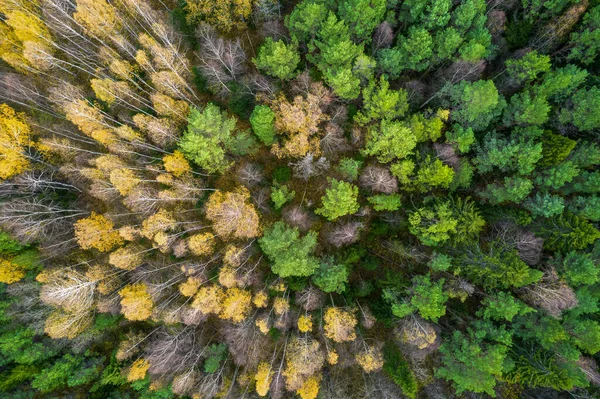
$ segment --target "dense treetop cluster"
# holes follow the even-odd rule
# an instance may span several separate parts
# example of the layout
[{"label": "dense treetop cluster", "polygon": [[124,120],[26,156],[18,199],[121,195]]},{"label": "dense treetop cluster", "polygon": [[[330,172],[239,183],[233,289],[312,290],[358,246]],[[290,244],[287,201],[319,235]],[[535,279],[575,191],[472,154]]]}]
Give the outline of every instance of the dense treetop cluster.
[{"label": "dense treetop cluster", "polygon": [[600,398],[600,1],[595,0],[187,0],[0,0],[0,398],[175,399],[247,398],[356,399],[424,398],[589,399]]}]

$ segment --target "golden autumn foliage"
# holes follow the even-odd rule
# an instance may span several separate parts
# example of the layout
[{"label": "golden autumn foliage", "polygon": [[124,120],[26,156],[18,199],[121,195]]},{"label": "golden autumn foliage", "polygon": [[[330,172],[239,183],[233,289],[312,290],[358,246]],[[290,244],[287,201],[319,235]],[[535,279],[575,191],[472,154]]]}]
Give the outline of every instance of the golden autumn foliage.
[{"label": "golden autumn foliage", "polygon": [[201,287],[197,292],[191,305],[194,308],[200,311],[204,314],[219,314],[222,309],[222,304],[225,297],[225,292],[219,285],[215,285]]},{"label": "golden autumn foliage", "polygon": [[223,265],[219,270],[219,284],[227,288],[231,288],[236,286],[241,285],[241,282],[236,269],[234,267],[227,265]]},{"label": "golden autumn foliage", "polygon": [[282,315],[286,313],[290,310],[290,305],[288,300],[282,297],[276,297],[274,300],[273,305],[273,309],[276,314],[281,316]]},{"label": "golden autumn foliage", "polygon": [[256,328],[257,326],[261,333],[266,334],[270,331],[271,327],[271,326],[268,315],[262,315],[257,318],[255,322]]},{"label": "golden autumn foliage", "polygon": [[184,282],[179,285],[178,288],[181,294],[187,297],[191,297],[195,295],[197,292],[202,282],[201,280],[195,277],[188,277],[188,279]]},{"label": "golden autumn foliage", "polygon": [[118,190],[121,195],[125,196],[131,192],[141,181],[135,174],[132,170],[125,168],[120,168],[111,171],[109,179],[111,183]]},{"label": "golden autumn foliage", "polygon": [[96,289],[100,294],[107,295],[112,293],[117,290],[120,286],[120,281],[117,275],[114,271],[114,269],[107,265],[103,264],[97,264],[92,266],[86,271],[85,276],[90,282],[94,282],[96,285]]},{"label": "golden autumn foliage", "polygon": [[8,179],[23,172],[29,167],[30,163],[25,155],[25,151],[28,147],[33,145],[31,137],[31,131],[25,120],[25,115],[14,111],[11,107],[5,104],[0,104],[0,180]]},{"label": "golden autumn foliage", "polygon": [[317,374],[319,375],[314,375],[308,378],[304,383],[301,388],[295,392],[303,399],[314,399],[317,397],[320,387],[321,378],[322,378],[321,374]]},{"label": "golden autumn foliage", "polygon": [[212,254],[214,250],[215,242],[214,236],[211,232],[196,234],[188,238],[187,243],[188,248],[193,255],[198,256],[204,256]]},{"label": "golden autumn foliage", "polygon": [[133,321],[146,320],[151,316],[154,305],[151,297],[147,290],[147,286],[143,283],[135,283],[137,284],[128,285],[119,291],[119,294],[121,298],[121,311],[126,318]]},{"label": "golden autumn foliage", "polygon": [[154,239],[157,233],[163,232],[163,233],[174,228],[176,224],[176,222],[171,213],[163,209],[161,209],[143,221],[142,225],[141,234],[145,237],[149,239]]},{"label": "golden autumn foliage", "polygon": [[226,32],[232,29],[243,29],[252,11],[253,4],[257,1],[253,0],[191,0],[186,3],[186,9],[188,12],[188,22],[193,23],[200,21],[205,21],[213,25]]},{"label": "golden autumn foliage", "polygon": [[258,308],[263,308],[267,307],[268,303],[268,296],[266,292],[264,291],[259,291],[254,295],[253,300],[253,304]]},{"label": "golden autumn foliage", "polygon": [[230,288],[225,293],[222,305],[222,309],[219,315],[220,318],[232,321],[238,323],[247,318],[252,308],[252,296],[249,291],[238,288]]},{"label": "golden autumn foliage", "polygon": [[367,350],[356,355],[355,358],[357,362],[362,368],[366,373],[377,372],[383,367],[384,361],[382,352],[378,349],[372,347],[367,349]]},{"label": "golden autumn foliage", "polygon": [[285,378],[285,382],[287,390],[295,391],[302,388],[302,387],[309,377],[321,372],[325,358],[319,342],[309,337],[303,337],[293,336],[288,343],[285,357],[286,365],[283,374]]},{"label": "golden autumn foliage", "polygon": [[259,216],[254,206],[249,203],[250,193],[245,187],[241,187],[231,192],[217,191],[210,196],[206,204],[206,216],[213,224],[213,229],[222,239],[230,238],[243,239],[254,238],[260,234],[259,221]]},{"label": "golden autumn foliage", "polygon": [[302,315],[298,318],[297,325],[300,332],[311,332],[313,327],[312,318],[310,315]]},{"label": "golden autumn foliage", "polygon": [[266,396],[269,390],[272,378],[273,372],[272,374],[271,368],[269,364],[265,362],[261,362],[258,367],[257,371],[255,375],[256,387],[256,391],[259,396]]},{"label": "golden autumn foliage", "polygon": [[5,259],[0,259],[0,283],[11,284],[21,280],[26,275],[24,268],[21,266],[11,262]]},{"label": "golden autumn foliage", "polygon": [[119,248],[109,254],[109,263],[114,266],[120,269],[127,270],[134,270],[143,263],[144,255],[144,250],[141,246],[134,244],[129,244],[129,245]]},{"label": "golden autumn foliage", "polygon": [[165,116],[169,117],[182,122],[187,120],[187,118],[189,111],[189,105],[187,102],[180,100],[176,100],[169,96],[160,93],[156,93],[151,96],[152,103],[158,115]]},{"label": "golden autumn foliage", "polygon": [[150,366],[150,364],[148,360],[141,358],[138,359],[131,365],[127,374],[127,381],[131,382],[144,379]]},{"label": "golden autumn foliage", "polygon": [[191,168],[189,163],[181,152],[176,149],[173,154],[165,155],[163,158],[163,164],[166,171],[172,174],[177,177],[179,177],[191,171]]},{"label": "golden autumn foliage", "polygon": [[73,14],[73,18],[82,26],[89,35],[101,38],[109,38],[116,33],[119,26],[119,19],[117,15],[116,10],[113,6],[104,0],[77,0],[76,12]]},{"label": "golden autumn foliage", "polygon": [[337,307],[329,307],[326,311],[324,317],[325,325],[324,327],[326,336],[336,342],[341,342],[352,341],[356,339],[355,327],[358,322],[354,314],[354,312]]},{"label": "golden autumn foliage", "polygon": [[107,217],[92,212],[88,218],[78,220],[75,224],[75,236],[79,244],[82,249],[96,249],[101,252],[107,252],[118,246],[122,245],[124,241],[117,230],[114,229],[114,225]]},{"label": "golden autumn foliage", "polygon": [[272,151],[277,157],[282,158],[289,157],[294,158],[298,158],[303,156],[310,152],[314,155],[320,155],[320,140],[316,135],[319,131],[319,124],[328,118],[320,108],[321,102],[319,97],[313,94],[309,93],[306,98],[297,95],[291,103],[282,95],[273,104],[273,109],[275,113],[275,127],[279,134],[286,138],[283,145],[278,144],[272,145]]},{"label": "golden autumn foliage", "polygon": [[337,364],[339,357],[339,356],[335,350],[330,350],[332,351],[328,351],[327,356],[327,361],[330,365],[334,365]]},{"label": "golden autumn foliage", "polygon": [[92,323],[93,318],[88,313],[76,314],[67,313],[61,310],[56,310],[50,314],[46,320],[45,325],[44,332],[54,339],[66,338],[73,339],[89,327]]}]

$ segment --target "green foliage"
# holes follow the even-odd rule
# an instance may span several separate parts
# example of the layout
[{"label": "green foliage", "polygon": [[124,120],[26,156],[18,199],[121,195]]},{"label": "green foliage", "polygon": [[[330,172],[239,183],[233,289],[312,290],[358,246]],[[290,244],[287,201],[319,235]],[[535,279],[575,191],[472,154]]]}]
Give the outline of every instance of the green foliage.
[{"label": "green foliage", "polygon": [[15,255],[19,252],[26,248],[26,246],[22,245],[17,241],[11,238],[9,234],[0,230],[0,254],[10,256]]},{"label": "green foliage", "polygon": [[210,173],[221,172],[225,171],[230,165],[226,158],[226,149],[230,148],[234,142],[233,132],[236,126],[236,119],[233,117],[229,118],[225,112],[220,110],[219,106],[209,103],[202,112],[196,108],[192,108],[188,117],[188,124],[187,129],[180,140],[179,147],[186,157],[191,160]]},{"label": "green foliage", "polygon": [[542,216],[548,218],[556,215],[560,215],[563,211],[565,206],[563,197],[545,192],[546,193],[537,192],[534,197],[527,199],[522,205],[531,212],[535,216]]},{"label": "green foliage", "polygon": [[572,33],[570,38],[571,50],[568,56],[568,60],[576,60],[585,65],[594,64],[598,59],[597,57],[600,51],[600,5],[596,5],[596,6],[587,11],[583,18],[582,26],[579,32]]},{"label": "green foliage", "polygon": [[529,91],[525,91],[516,94],[511,97],[508,106],[504,109],[503,122],[505,126],[517,125],[521,126],[534,125],[541,125],[547,122],[551,108],[546,98],[541,96],[532,95]]},{"label": "green foliage", "polygon": [[359,77],[354,74],[352,68],[346,67],[348,68],[340,68],[335,70],[329,69],[323,74],[326,81],[333,90],[337,96],[345,100],[352,100],[357,98],[360,94],[360,86],[361,82]]},{"label": "green foliage", "polygon": [[480,80],[473,83],[467,81],[463,81],[455,85],[448,85],[443,88],[443,92],[448,98],[448,105],[452,108],[451,119],[466,128],[470,127],[475,131],[480,131],[485,129],[491,122],[496,117],[500,114],[505,105],[504,99],[498,92],[493,81]]},{"label": "green foliage", "polygon": [[589,74],[586,70],[585,71],[574,65],[570,64],[562,68],[558,68],[545,74],[541,83],[533,87],[533,89],[537,95],[558,100],[562,100],[570,97],[574,92],[587,78]]},{"label": "green foliage", "polygon": [[596,322],[597,321],[586,319],[588,320],[577,320],[571,328],[571,333],[574,338],[574,342],[580,349],[589,354],[593,355],[600,351],[600,323]]},{"label": "green foliage", "polygon": [[209,373],[215,373],[220,368],[221,364],[226,358],[228,353],[226,344],[212,344],[206,348],[206,359],[203,366],[204,372]]},{"label": "green foliage", "polygon": [[568,206],[569,211],[576,215],[595,222],[600,221],[600,197],[595,195],[591,196],[574,196]]},{"label": "green foliage", "polygon": [[442,355],[442,365],[436,372],[436,376],[452,382],[459,395],[465,391],[471,391],[477,393],[486,393],[491,396],[495,397],[494,388],[496,384],[497,378],[501,378],[507,367],[507,347],[499,344],[490,344],[478,339],[469,338],[459,331],[455,331],[451,339],[439,348]]},{"label": "green foliage", "polygon": [[464,128],[458,124],[454,124],[452,129],[446,133],[446,139],[448,143],[452,144],[454,148],[458,150],[458,152],[463,153],[467,153],[475,142],[475,136],[472,128]]},{"label": "green foliage", "polygon": [[275,115],[269,106],[265,105],[260,105],[255,107],[250,117],[250,122],[252,126],[252,130],[261,141],[264,144],[268,146],[272,145],[275,141],[276,132],[274,127]]},{"label": "green foliage", "polygon": [[575,251],[571,251],[563,257],[559,257],[557,261],[557,269],[561,276],[567,281],[570,286],[591,285],[596,284],[600,279],[599,275],[600,271],[596,262],[590,254]]},{"label": "green foliage", "polygon": [[481,194],[483,197],[488,199],[491,204],[499,204],[505,202],[512,202],[519,203],[529,195],[533,187],[533,183],[529,179],[516,176],[504,178],[503,184],[499,183],[488,184],[485,191]]},{"label": "green foliage", "polygon": [[413,26],[410,27],[406,36],[402,35],[397,38],[397,43],[396,47],[382,50],[378,53],[378,63],[384,72],[394,79],[398,78],[403,71],[408,70],[422,71],[428,67],[433,53],[433,39],[429,32],[424,28],[420,28]]},{"label": "green foliage", "polygon": [[70,354],[66,354],[61,358],[56,361],[49,367],[42,370],[40,374],[36,375],[31,384],[35,388],[42,392],[48,393],[61,388],[72,387],[85,384],[91,381],[98,373],[98,369],[99,365],[97,359],[87,359],[82,356],[75,356]]},{"label": "green foliage", "polygon": [[428,154],[425,159],[419,166],[415,179],[413,180],[413,184],[416,189],[422,192],[427,192],[436,187],[448,188],[453,180],[454,174],[454,170],[449,166],[445,164],[439,159],[432,159]]},{"label": "green foliage", "polygon": [[445,112],[440,110],[434,117],[427,118],[421,114],[412,114],[408,121],[410,127],[418,142],[435,141],[441,137],[444,126],[443,120],[447,119],[447,115],[443,115]]},{"label": "green foliage", "polygon": [[425,245],[434,246],[438,245],[448,240],[451,234],[455,232],[458,222],[452,211],[452,204],[447,200],[446,202],[436,202],[430,206],[417,209],[409,214],[409,231],[413,234],[418,237],[421,242]]},{"label": "green foliage", "polygon": [[338,168],[340,172],[344,178],[350,181],[355,181],[358,177],[361,168],[363,164],[363,162],[359,160],[350,158],[342,158],[339,163]]},{"label": "green foliage", "polygon": [[474,161],[477,168],[480,173],[489,173],[495,170],[503,172],[517,172],[523,175],[529,174],[535,169],[536,163],[542,158],[542,144],[536,143],[530,139],[514,133],[510,138],[506,138],[495,132],[486,134],[481,144],[477,149],[477,155]]},{"label": "green foliage", "polygon": [[338,11],[340,16],[349,26],[352,36],[355,41],[370,41],[372,32],[383,19],[386,9],[386,0],[345,0],[340,3]]},{"label": "green foliage", "polygon": [[534,387],[544,387],[559,390],[571,390],[578,385],[580,387],[589,385],[581,368],[561,358],[550,351],[545,350],[534,346],[521,349],[513,356],[514,368],[504,376],[508,382]]},{"label": "green foliage", "polygon": [[516,315],[523,315],[535,311],[535,310],[513,296],[509,293],[500,291],[487,297],[482,301],[483,308],[478,311],[478,316],[482,317],[486,320],[506,321],[511,322]]},{"label": "green foliage", "polygon": [[382,195],[375,195],[368,198],[369,203],[373,204],[373,209],[377,211],[394,211],[399,209],[401,205],[401,196],[398,194],[385,195],[381,194]]},{"label": "green foliage", "polygon": [[321,259],[319,266],[312,277],[312,281],[324,292],[328,293],[335,292],[339,294],[345,291],[349,276],[348,268],[343,264],[335,261],[335,260],[332,256],[328,256]]},{"label": "green foliage", "polygon": [[292,78],[297,75],[296,68],[301,59],[297,49],[297,41],[287,44],[282,40],[274,41],[268,36],[261,47],[259,48],[257,57],[253,59],[255,65],[269,75],[283,80]]},{"label": "green foliage", "polygon": [[487,244],[485,248],[476,244],[466,247],[456,255],[456,260],[455,265],[459,267],[460,273],[469,277],[472,281],[488,290],[500,289],[519,288],[533,283],[539,280],[542,276],[542,272],[531,268],[520,259],[517,251],[511,247],[500,241],[492,241]]},{"label": "green foliage", "polygon": [[538,51],[530,51],[522,57],[518,59],[513,59],[509,60],[505,63],[508,75],[518,84],[528,83],[536,79],[539,75],[550,71],[551,67],[550,57],[547,55],[541,55],[536,52]]},{"label": "green foliage", "polygon": [[577,142],[561,135],[550,133],[552,132],[545,132],[542,141],[543,148],[542,153],[543,156],[540,165],[545,167],[557,165],[568,157],[571,152],[575,147]]},{"label": "green foliage", "polygon": [[374,125],[368,130],[367,141],[362,153],[366,155],[376,156],[380,163],[385,163],[408,156],[416,146],[417,142],[412,130],[403,123],[399,121],[382,120],[379,126]]},{"label": "green foliage", "polygon": [[440,253],[434,252],[432,257],[430,261],[428,262],[428,266],[434,271],[439,271],[441,272],[449,270],[452,265],[452,258],[448,255]]},{"label": "green foliage", "polygon": [[407,94],[405,90],[393,90],[389,88],[389,83],[384,74],[379,78],[379,82],[375,81],[371,81],[368,86],[364,88],[362,93],[363,97],[363,107],[356,115],[354,119],[359,124],[364,125],[376,120],[388,119],[391,120],[403,116],[408,109]]},{"label": "green foliage", "polygon": [[553,218],[539,228],[539,234],[544,240],[544,247],[550,250],[564,252],[583,249],[600,237],[600,232],[587,220],[567,212]]},{"label": "green foliage", "polygon": [[322,202],[322,207],[317,209],[315,213],[319,214],[330,220],[334,220],[342,216],[355,213],[359,210],[358,197],[358,187],[355,186],[347,182],[331,179],[330,186],[326,191],[326,195],[321,198]]},{"label": "green foliage", "polygon": [[587,142],[583,141],[584,142],[579,143],[573,152],[570,153],[570,160],[576,164],[580,168],[586,168],[600,164],[600,148],[594,143]]},{"label": "green foliage", "polygon": [[400,351],[392,344],[386,343],[383,350],[384,358],[384,363],[383,370],[395,384],[400,387],[404,395],[411,399],[416,399],[418,391],[418,385],[417,380],[408,362],[403,357]]},{"label": "green foliage", "polygon": [[559,189],[579,175],[580,169],[571,161],[566,160],[555,166],[543,170],[538,176],[535,181],[538,186],[546,188]]},{"label": "green foliage", "polygon": [[284,185],[276,185],[271,187],[271,199],[274,203],[275,209],[279,209],[287,202],[291,201],[295,195],[295,191],[290,191],[288,187]]},{"label": "green foliage", "polygon": [[384,289],[383,297],[391,304],[392,313],[397,317],[401,318],[405,317],[415,312],[419,313],[421,317],[436,322],[447,313],[445,304],[449,297],[447,293],[443,290],[444,278],[437,281],[431,281],[430,276],[425,276],[417,276],[412,279],[413,286],[405,291],[406,295],[401,299],[402,292],[395,288],[388,288]]},{"label": "green foliage", "polygon": [[326,7],[322,3],[316,2],[313,0],[304,0],[297,5],[288,17],[286,17],[285,23],[290,32],[291,37],[301,42],[307,42],[316,35],[327,17],[328,12]]},{"label": "green foliage", "polygon": [[311,276],[319,266],[318,260],[311,255],[316,245],[317,239],[317,234],[310,230],[305,236],[300,238],[299,229],[290,227],[283,222],[279,221],[265,231],[264,236],[258,241],[262,250],[273,263],[270,268],[273,272],[281,277],[300,276]]},{"label": "green foliage", "polygon": [[572,100],[573,105],[571,109],[564,108],[559,117],[560,121],[563,123],[571,123],[583,132],[592,130],[600,127],[600,115],[597,111],[600,106],[600,89],[594,86],[589,89],[580,89],[573,95]]}]

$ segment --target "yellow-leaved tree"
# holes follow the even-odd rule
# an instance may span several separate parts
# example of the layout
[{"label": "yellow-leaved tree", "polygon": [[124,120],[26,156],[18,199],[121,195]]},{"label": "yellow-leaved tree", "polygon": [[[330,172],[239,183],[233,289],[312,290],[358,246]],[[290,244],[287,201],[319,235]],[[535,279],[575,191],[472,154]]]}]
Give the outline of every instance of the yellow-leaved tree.
[{"label": "yellow-leaved tree", "polygon": [[30,164],[28,159],[25,154],[26,149],[33,145],[32,140],[30,127],[25,120],[25,115],[16,111],[6,104],[0,104],[0,180],[8,179],[17,175],[28,169]]},{"label": "yellow-leaved tree", "polygon": [[273,373],[269,364],[265,362],[261,362],[258,367],[257,371],[255,375],[256,387],[256,391],[259,396],[266,396],[269,390],[270,385],[272,380]]},{"label": "yellow-leaved tree", "polygon": [[137,321],[146,320],[151,316],[154,305],[151,297],[148,291],[147,286],[143,283],[135,283],[137,284],[128,285],[119,291],[119,294],[121,298],[121,310],[126,319]]},{"label": "yellow-leaved tree", "polygon": [[250,16],[255,0],[191,0],[186,2],[187,18],[190,23],[196,23],[200,21],[205,21],[214,26],[226,32],[232,29],[242,29],[246,26],[246,22]]},{"label": "yellow-leaved tree", "polygon": [[11,284],[21,280],[25,275],[25,269],[21,266],[9,261],[5,259],[0,259],[0,283]]},{"label": "yellow-leaved tree", "polygon": [[114,229],[114,224],[107,217],[92,212],[88,218],[78,220],[75,224],[75,235],[79,244],[82,249],[96,249],[102,252],[107,252],[124,243],[123,239],[117,230]]},{"label": "yellow-leaved tree", "polygon": [[250,192],[245,187],[241,187],[231,192],[217,191],[210,196],[206,204],[206,216],[213,224],[213,229],[222,239],[231,238],[243,239],[254,238],[260,234],[259,220],[259,216],[253,205],[249,202],[250,198]]},{"label": "yellow-leaved tree", "polygon": [[326,336],[336,342],[341,342],[352,341],[356,339],[355,327],[358,322],[353,311],[352,311],[337,307],[329,307],[326,311],[324,317],[325,325],[324,327]]}]

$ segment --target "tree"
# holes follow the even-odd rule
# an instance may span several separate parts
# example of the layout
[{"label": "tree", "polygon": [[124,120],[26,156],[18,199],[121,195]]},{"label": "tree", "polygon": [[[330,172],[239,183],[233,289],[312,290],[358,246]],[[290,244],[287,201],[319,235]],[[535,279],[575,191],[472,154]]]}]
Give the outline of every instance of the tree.
[{"label": "tree", "polygon": [[413,234],[418,237],[423,244],[431,246],[435,246],[442,243],[450,238],[450,234],[455,232],[458,221],[454,216],[449,202],[436,202],[432,206],[419,208],[409,214],[409,231]]},{"label": "tree", "polygon": [[564,108],[560,114],[559,118],[562,123],[568,123],[570,122],[581,131],[587,131],[599,128],[600,126],[600,117],[595,111],[600,105],[600,88],[593,86],[589,89],[580,89],[573,95],[572,100],[573,105],[572,109],[568,109]]},{"label": "tree", "polygon": [[369,347],[367,350],[360,353],[355,356],[356,361],[361,368],[367,373],[376,372],[381,370],[384,364],[383,354],[381,350],[375,347]]},{"label": "tree", "polygon": [[0,104],[0,179],[5,180],[13,177],[25,171],[30,167],[30,163],[26,154],[29,146],[33,146],[32,135],[29,125],[26,123],[24,114],[15,112],[11,107],[6,104]]},{"label": "tree", "polygon": [[250,193],[245,187],[239,187],[235,191],[227,192],[217,191],[210,196],[206,204],[206,218],[213,222],[213,228],[216,233],[226,239],[231,237],[232,238],[244,239],[256,237],[260,234],[259,217],[254,206],[248,203],[250,197]]},{"label": "tree", "polygon": [[229,288],[225,293],[222,303],[222,308],[219,317],[226,320],[230,320],[236,323],[239,323],[246,319],[252,309],[252,296],[249,291],[238,288]]},{"label": "tree", "polygon": [[522,287],[533,283],[539,280],[542,276],[542,272],[531,268],[520,259],[517,251],[503,242],[496,240],[488,243],[486,249],[476,243],[465,248],[456,259],[456,265],[460,265],[462,273],[469,277],[472,281],[486,289],[492,290],[498,288]]},{"label": "tree", "polygon": [[324,292],[328,293],[335,292],[339,294],[345,291],[349,276],[349,269],[342,263],[336,262],[332,255],[321,259],[319,265],[312,277],[312,281]]},{"label": "tree", "polygon": [[436,372],[436,376],[452,381],[459,395],[467,390],[479,393],[486,393],[495,397],[494,388],[496,384],[496,379],[501,377],[507,368],[507,347],[500,344],[487,344],[481,340],[467,337],[459,331],[455,331],[450,341],[442,345],[440,349],[442,356],[442,365]]},{"label": "tree", "polygon": [[379,126],[372,126],[369,130],[367,136],[367,141],[362,153],[366,155],[376,156],[380,163],[387,163],[396,159],[400,159],[404,158],[410,154],[417,144],[417,140],[411,129],[402,122],[398,121],[382,120]]},{"label": "tree", "polygon": [[188,162],[185,158],[183,153],[177,150],[176,150],[171,154],[165,155],[163,158],[163,164],[166,171],[172,174],[177,177],[180,177],[191,171],[191,168]]},{"label": "tree", "polygon": [[483,307],[478,311],[478,315],[486,319],[496,320],[500,321],[505,320],[512,323],[513,318],[518,315],[523,315],[536,311],[519,300],[515,298],[509,293],[500,291],[486,298],[482,302]]},{"label": "tree", "polygon": [[387,119],[391,120],[403,116],[408,109],[407,94],[405,90],[390,90],[389,83],[385,75],[381,75],[379,82],[374,80],[370,81],[369,85],[363,89],[363,107],[356,115],[354,119],[359,124],[364,125],[369,123],[374,120],[378,120]]},{"label": "tree", "polygon": [[4,259],[0,259],[0,283],[11,284],[19,281],[25,277],[26,273],[25,268],[8,260]]},{"label": "tree", "polygon": [[500,114],[505,105],[504,99],[498,92],[493,81],[480,80],[473,83],[467,81],[463,81],[456,85],[447,85],[442,89],[442,93],[447,95],[451,109],[451,119],[466,128],[470,127],[475,131],[480,131],[485,129],[491,122],[494,118]]},{"label": "tree", "polygon": [[390,195],[377,195],[368,197],[369,204],[370,202],[374,210],[379,211],[393,211],[398,210],[401,206],[401,196],[398,194],[394,194]]},{"label": "tree", "polygon": [[556,190],[559,189],[579,175],[580,170],[572,161],[566,160],[555,166],[546,169],[539,173],[535,181],[540,186],[546,188],[552,188]]},{"label": "tree", "polygon": [[285,44],[282,40],[274,41],[268,36],[261,47],[259,48],[257,57],[252,60],[258,68],[265,71],[267,74],[283,80],[292,79],[297,75],[296,68],[300,60],[300,56],[297,50],[298,42],[293,42],[289,44]]},{"label": "tree", "polygon": [[310,231],[304,236],[300,238],[298,229],[290,227],[281,221],[275,223],[272,227],[266,230],[263,237],[258,241],[262,250],[273,263],[271,266],[272,271],[281,277],[298,276],[311,276],[319,266],[318,260],[310,254],[316,246],[317,233]]},{"label": "tree", "polygon": [[347,0],[338,5],[338,11],[342,20],[348,24],[353,39],[358,42],[365,41],[370,41],[372,33],[383,19],[386,9],[386,4],[385,0]]},{"label": "tree", "polygon": [[485,191],[480,194],[484,197],[488,199],[491,204],[498,204],[509,201],[519,203],[525,198],[527,197],[533,188],[533,184],[529,179],[516,176],[511,177],[505,177],[503,183],[498,183],[488,184]]},{"label": "tree", "polygon": [[326,194],[321,198],[322,202],[322,207],[317,209],[315,213],[319,214],[330,220],[334,220],[342,216],[355,213],[359,210],[358,197],[358,187],[355,186],[347,182],[331,179],[330,182],[331,187],[326,190]]},{"label": "tree", "polygon": [[326,336],[334,341],[339,343],[344,342],[356,340],[356,334],[354,330],[358,322],[353,311],[337,307],[328,307],[323,318],[325,323],[324,327]]},{"label": "tree", "polygon": [[121,247],[110,253],[109,258],[109,263],[114,266],[120,269],[127,270],[134,270],[142,264],[144,260],[144,249],[140,246],[136,244],[128,244],[127,246]]},{"label": "tree", "polygon": [[546,131],[542,137],[542,143],[543,147],[542,152],[542,158],[540,164],[542,166],[548,167],[557,165],[566,159],[575,147],[577,142],[561,135],[556,134]]},{"label": "tree", "polygon": [[230,165],[226,158],[226,149],[230,150],[234,147],[235,139],[232,134],[236,125],[236,121],[235,117],[228,118],[226,113],[220,110],[219,106],[209,103],[202,112],[196,108],[191,108],[188,118],[188,126],[179,143],[179,147],[186,157],[211,173],[222,172],[226,170]]},{"label": "tree", "polygon": [[266,396],[269,390],[273,376],[273,372],[269,363],[261,362],[258,367],[257,371],[254,378],[256,382],[256,391],[258,395],[262,397]]},{"label": "tree", "polygon": [[573,60],[577,60],[586,65],[592,64],[597,60],[597,56],[600,50],[600,22],[600,6],[595,6],[586,12],[583,19],[582,27],[579,32],[575,32],[571,33],[570,40],[571,50],[568,56],[568,59]]},{"label": "tree", "polygon": [[275,205],[275,209],[279,209],[287,202],[293,200],[295,195],[295,191],[290,191],[287,186],[283,185],[271,186],[271,199]]},{"label": "tree", "polygon": [[410,297],[401,302],[398,297],[398,293],[388,289],[383,296],[392,304],[392,312],[396,317],[403,318],[410,315],[415,312],[419,312],[420,316],[425,319],[437,322],[440,318],[446,314],[446,302],[450,296],[443,290],[444,280],[432,281],[429,275],[424,276],[417,276],[412,279],[413,286],[405,291]]},{"label": "tree", "polygon": [[556,215],[560,215],[563,211],[565,206],[563,197],[546,193],[537,192],[535,196],[526,200],[522,205],[536,216],[551,217]]},{"label": "tree", "polygon": [[592,285],[600,280],[599,271],[595,261],[590,254],[583,253],[575,251],[570,251],[564,256],[559,256],[557,260],[557,269],[561,276],[568,282],[570,286],[575,287],[581,285]]},{"label": "tree", "polygon": [[143,283],[136,283],[134,284],[128,285],[119,291],[119,294],[121,298],[121,311],[127,319],[135,321],[138,320],[146,320],[151,316],[154,304],[148,290],[147,286]]},{"label": "tree", "polygon": [[82,249],[95,249],[101,252],[108,252],[118,246],[122,245],[124,241],[117,230],[114,229],[114,225],[107,217],[92,212],[88,218],[78,220],[75,224],[75,235],[79,244]]},{"label": "tree", "polygon": [[215,239],[213,234],[209,232],[205,233],[195,234],[189,237],[187,241],[187,246],[192,254],[196,256],[205,256],[213,254],[215,243]]},{"label": "tree", "polygon": [[315,2],[311,0],[304,0],[298,4],[285,20],[286,25],[289,30],[292,37],[300,42],[308,42],[315,37],[327,17],[328,12],[327,7],[323,4]]},{"label": "tree", "polygon": [[215,26],[226,32],[235,29],[241,29],[245,28],[247,20],[252,12],[253,2],[249,0],[193,0],[186,3],[185,7],[187,11],[187,17],[188,23],[193,24],[203,20]]},{"label": "tree", "polygon": [[529,52],[520,58],[518,59],[511,59],[505,62],[507,72],[511,79],[518,85],[534,81],[539,75],[550,71],[551,67],[550,58],[548,55],[540,55],[535,50]]},{"label": "tree", "polygon": [[425,70],[429,66],[431,58],[433,54],[433,39],[427,29],[415,26],[411,26],[408,30],[408,36],[401,35],[398,39],[398,43],[396,47],[389,49],[384,49],[379,52],[379,63],[382,69],[394,79],[398,78],[405,69],[419,71]]},{"label": "tree", "polygon": [[265,145],[270,146],[275,142],[275,137],[276,133],[275,128],[275,114],[268,105],[257,105],[254,109],[250,117],[250,121],[253,131],[256,135]]}]

